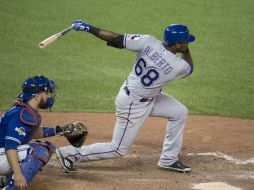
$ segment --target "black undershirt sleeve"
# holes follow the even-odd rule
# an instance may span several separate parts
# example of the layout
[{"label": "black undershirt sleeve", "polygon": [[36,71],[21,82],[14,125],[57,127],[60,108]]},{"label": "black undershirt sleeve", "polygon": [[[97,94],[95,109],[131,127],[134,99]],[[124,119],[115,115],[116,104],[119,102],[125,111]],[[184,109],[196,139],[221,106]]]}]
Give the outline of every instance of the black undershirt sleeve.
[{"label": "black undershirt sleeve", "polygon": [[[121,49],[124,48],[123,43],[124,39],[124,35],[118,35],[118,36],[110,41],[107,42],[107,45],[113,47]],[[100,38],[99,35],[100,29],[95,27],[91,26],[89,30],[89,34],[90,33]]]},{"label": "black undershirt sleeve", "polygon": [[106,45],[117,48],[122,49],[124,48],[123,43],[124,39],[124,35],[119,35],[118,37],[106,43],[108,44]]}]

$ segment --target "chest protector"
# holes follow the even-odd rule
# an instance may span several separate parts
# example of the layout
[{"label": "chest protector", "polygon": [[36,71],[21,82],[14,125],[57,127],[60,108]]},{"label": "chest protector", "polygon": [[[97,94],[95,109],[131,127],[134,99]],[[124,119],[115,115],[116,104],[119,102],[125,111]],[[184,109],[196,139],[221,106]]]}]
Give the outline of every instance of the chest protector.
[{"label": "chest protector", "polygon": [[21,122],[22,122],[27,125],[34,126],[39,126],[41,123],[41,117],[38,112],[34,110],[29,106],[25,104],[21,101],[17,101],[14,105],[15,106],[19,106],[23,107],[20,112],[20,118]]}]

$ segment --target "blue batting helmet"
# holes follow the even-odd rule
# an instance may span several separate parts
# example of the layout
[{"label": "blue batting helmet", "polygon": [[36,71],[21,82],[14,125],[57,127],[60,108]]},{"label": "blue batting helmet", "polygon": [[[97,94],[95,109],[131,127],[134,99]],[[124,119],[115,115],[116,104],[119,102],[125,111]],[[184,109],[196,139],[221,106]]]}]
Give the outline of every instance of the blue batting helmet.
[{"label": "blue batting helmet", "polygon": [[[55,82],[43,76],[42,76],[38,75],[40,76],[35,76],[27,79],[27,80],[23,82],[22,87],[22,93],[17,97],[23,101],[29,100],[30,99],[37,94],[41,93],[42,92],[46,92],[51,93],[55,95],[56,93],[56,86]],[[49,97],[47,102],[45,106],[46,106],[45,109],[49,108],[53,106],[55,100],[55,96],[53,97]]]},{"label": "blue batting helmet", "polygon": [[189,30],[187,26],[180,24],[172,24],[166,28],[164,32],[164,42],[166,42],[167,43],[169,47],[173,45],[178,42],[188,42],[186,43],[193,42],[195,40],[195,36],[189,34]]}]

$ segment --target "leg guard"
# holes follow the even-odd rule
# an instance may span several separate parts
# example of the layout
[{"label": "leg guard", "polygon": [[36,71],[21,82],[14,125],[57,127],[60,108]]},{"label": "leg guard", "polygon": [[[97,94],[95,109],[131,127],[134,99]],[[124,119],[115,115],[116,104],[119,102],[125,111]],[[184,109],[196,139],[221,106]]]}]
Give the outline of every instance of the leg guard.
[{"label": "leg guard", "polygon": [[45,165],[50,159],[52,155],[52,153],[54,153],[56,148],[55,147],[53,144],[47,141],[36,141],[38,142],[33,142],[29,144],[32,149],[32,153],[33,157],[37,158],[37,159],[42,161],[44,164]]},{"label": "leg guard", "polygon": [[[55,150],[55,146],[52,144],[48,142],[34,142],[29,144],[30,146],[30,148],[27,156],[26,159],[21,162],[21,169],[24,176],[26,178],[27,184],[29,184],[37,173],[50,159],[52,154]],[[16,190],[15,184],[14,183],[14,179],[13,172],[11,172],[7,177],[7,181],[8,187],[7,185],[7,190]]]}]

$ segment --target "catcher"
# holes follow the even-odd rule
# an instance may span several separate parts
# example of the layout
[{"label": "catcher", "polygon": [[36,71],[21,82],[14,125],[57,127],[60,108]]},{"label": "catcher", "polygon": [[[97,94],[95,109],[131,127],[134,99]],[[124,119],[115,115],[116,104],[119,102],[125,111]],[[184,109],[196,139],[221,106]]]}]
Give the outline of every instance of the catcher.
[{"label": "catcher", "polygon": [[53,105],[56,99],[56,87],[55,82],[43,76],[34,76],[25,81],[22,86],[22,92],[19,96],[17,101],[8,111],[4,113],[0,119],[0,175],[6,176],[6,184],[1,184],[6,187],[0,187],[1,188],[9,190],[22,190],[26,189],[39,170],[49,161],[53,152],[55,152],[55,146],[51,143],[47,141],[40,141],[30,142],[34,138],[44,138],[57,135],[64,135],[73,146],[78,147],[82,146],[87,136],[87,128],[81,123],[72,123],[61,126],[51,127],[40,126],[41,122],[41,117],[38,112],[39,109],[50,109]]}]

